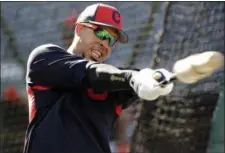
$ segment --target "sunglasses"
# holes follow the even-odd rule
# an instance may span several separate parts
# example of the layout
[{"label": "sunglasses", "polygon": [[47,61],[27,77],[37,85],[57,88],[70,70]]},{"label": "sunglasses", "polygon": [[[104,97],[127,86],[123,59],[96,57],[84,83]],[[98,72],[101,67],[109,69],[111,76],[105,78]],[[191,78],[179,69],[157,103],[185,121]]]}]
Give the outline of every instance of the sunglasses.
[{"label": "sunglasses", "polygon": [[110,40],[108,42],[109,47],[113,47],[116,43],[118,41],[117,38],[116,38],[110,34],[107,30],[104,29],[99,27],[95,28],[88,26],[86,27],[88,27],[92,29],[93,29],[94,32],[97,37],[101,40],[108,40],[106,39]]}]

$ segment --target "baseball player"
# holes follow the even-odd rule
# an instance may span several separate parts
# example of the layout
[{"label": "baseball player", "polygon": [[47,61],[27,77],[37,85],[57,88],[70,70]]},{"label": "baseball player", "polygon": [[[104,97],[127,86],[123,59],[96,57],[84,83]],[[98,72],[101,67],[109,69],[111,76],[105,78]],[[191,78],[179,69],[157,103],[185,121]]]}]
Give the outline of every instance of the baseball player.
[{"label": "baseball player", "polygon": [[124,43],[128,43],[128,36],[122,29],[122,17],[116,8],[105,4],[98,3],[88,6],[80,15],[77,20],[74,31],[74,40],[67,50],[59,46],[52,44],[48,44],[42,45],[34,49],[31,53],[28,60],[26,82],[29,101],[29,124],[27,129],[24,149],[24,153],[111,153],[109,144],[110,132],[116,120],[120,115],[122,110],[130,105],[128,101],[129,97],[137,95],[140,98],[147,100],[156,100],[159,96],[169,94],[173,88],[173,84],[171,83],[162,87],[158,85],[160,81],[153,78],[154,73],[159,71],[162,75],[161,79],[169,79],[171,73],[164,69],[152,70],[148,68],[137,70],[123,70],[108,64],[103,64],[103,62],[110,54],[113,48],[117,42]]}]

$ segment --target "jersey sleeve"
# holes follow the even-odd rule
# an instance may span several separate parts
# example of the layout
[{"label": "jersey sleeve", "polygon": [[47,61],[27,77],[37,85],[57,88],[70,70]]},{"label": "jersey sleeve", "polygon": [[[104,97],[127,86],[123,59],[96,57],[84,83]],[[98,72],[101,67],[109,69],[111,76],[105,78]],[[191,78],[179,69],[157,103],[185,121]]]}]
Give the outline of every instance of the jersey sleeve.
[{"label": "jersey sleeve", "polygon": [[50,88],[80,88],[78,87],[92,88],[98,91],[106,91],[131,90],[132,88],[130,85],[130,80],[133,74],[138,72],[133,70],[122,70],[118,68],[111,65],[90,61],[87,60],[82,57],[75,56],[70,54],[63,49],[58,46],[54,45],[43,45],[33,50],[28,59],[27,74],[27,83],[29,86],[36,85],[46,86]]},{"label": "jersey sleeve", "polygon": [[114,94],[116,94],[115,99],[117,105],[122,105],[122,109],[125,109],[136,102],[139,98],[138,97],[133,90],[125,90],[123,91],[118,91]]},{"label": "jersey sleeve", "polygon": [[27,82],[30,86],[35,85],[39,85],[46,86],[52,88],[70,88],[79,87],[82,83],[82,79],[84,78],[86,69],[86,65],[88,61],[80,57],[75,56],[68,53],[66,51],[59,47],[54,45],[42,45],[33,50],[29,57],[27,67],[27,77],[26,75]]}]

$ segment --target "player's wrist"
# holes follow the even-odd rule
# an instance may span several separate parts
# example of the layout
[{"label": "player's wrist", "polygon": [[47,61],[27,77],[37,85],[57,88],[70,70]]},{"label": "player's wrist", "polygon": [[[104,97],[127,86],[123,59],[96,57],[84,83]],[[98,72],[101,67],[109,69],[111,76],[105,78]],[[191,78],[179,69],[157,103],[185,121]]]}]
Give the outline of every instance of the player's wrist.
[{"label": "player's wrist", "polygon": [[135,75],[137,75],[138,72],[136,71],[131,71],[133,72],[128,72],[126,73],[126,77],[125,77],[127,82],[128,82],[131,88],[134,88],[134,83],[135,79],[134,81]]},{"label": "player's wrist", "polygon": [[129,85],[133,88],[136,93],[137,93],[139,89],[138,89],[144,81],[149,81],[145,79],[147,79],[148,76],[149,78],[150,69],[146,68],[147,69],[143,69],[139,71],[135,71],[131,73],[129,80]]}]

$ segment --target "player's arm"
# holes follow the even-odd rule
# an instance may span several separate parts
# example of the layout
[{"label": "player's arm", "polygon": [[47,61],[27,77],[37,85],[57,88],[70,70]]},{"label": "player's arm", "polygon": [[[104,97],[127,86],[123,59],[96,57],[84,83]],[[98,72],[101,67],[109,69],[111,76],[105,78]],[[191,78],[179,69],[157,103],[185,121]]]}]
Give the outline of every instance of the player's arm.
[{"label": "player's arm", "polygon": [[81,86],[94,88],[97,90],[106,90],[108,91],[126,89],[132,89],[129,83],[129,79],[132,73],[131,71],[123,71],[113,66],[105,64],[101,64],[96,62],[92,62],[78,56],[72,55],[61,49],[57,46],[51,45],[42,45],[34,50],[29,57],[28,62],[27,77],[27,81],[30,86],[35,85],[39,85],[46,86],[52,88],[76,88]]},{"label": "player's arm", "polygon": [[159,87],[159,82],[154,78],[153,73],[157,72],[161,74],[163,80],[167,80],[171,77],[171,73],[164,69],[162,69],[155,71],[148,68],[142,69],[140,71],[132,70],[121,70],[113,66],[105,64],[93,63],[89,65],[87,65],[88,69],[88,74],[87,72],[86,79],[88,81],[85,81],[88,85],[95,88],[96,90],[101,91],[107,90],[108,91],[113,91],[130,90],[132,89],[139,97],[144,99],[147,100],[154,100],[160,96],[169,94],[172,91],[173,87],[173,83],[166,84],[164,87],[160,86]]},{"label": "player's arm", "polygon": [[74,56],[61,49],[57,46],[51,45],[42,45],[33,50],[29,57],[27,67],[27,83],[31,86],[38,85],[45,86],[49,88],[74,88],[80,86],[85,74],[86,70],[86,65],[88,61],[80,57]]},{"label": "player's arm", "polygon": [[87,63],[86,68],[87,66],[87,73],[86,73],[84,82],[87,87],[91,87],[98,91],[110,91],[108,92],[115,91],[128,90],[132,90],[132,88],[130,85],[130,80],[133,74],[139,72],[135,70],[125,70],[115,67],[111,65],[99,63],[93,62],[95,63]]},{"label": "player's arm", "polygon": [[89,87],[93,88],[97,90],[108,91],[131,90],[135,91],[139,97],[149,100],[154,99],[158,97],[162,91],[167,90],[166,88],[162,89],[160,87],[156,88],[153,87],[159,82],[153,79],[152,74],[153,71],[149,69],[139,71],[131,70],[121,70],[111,65],[88,61],[83,58],[72,55],[62,50],[55,46],[49,46],[47,47],[40,47],[31,53],[28,62],[27,82],[30,86],[35,85],[43,85],[52,88],[70,88]]}]

